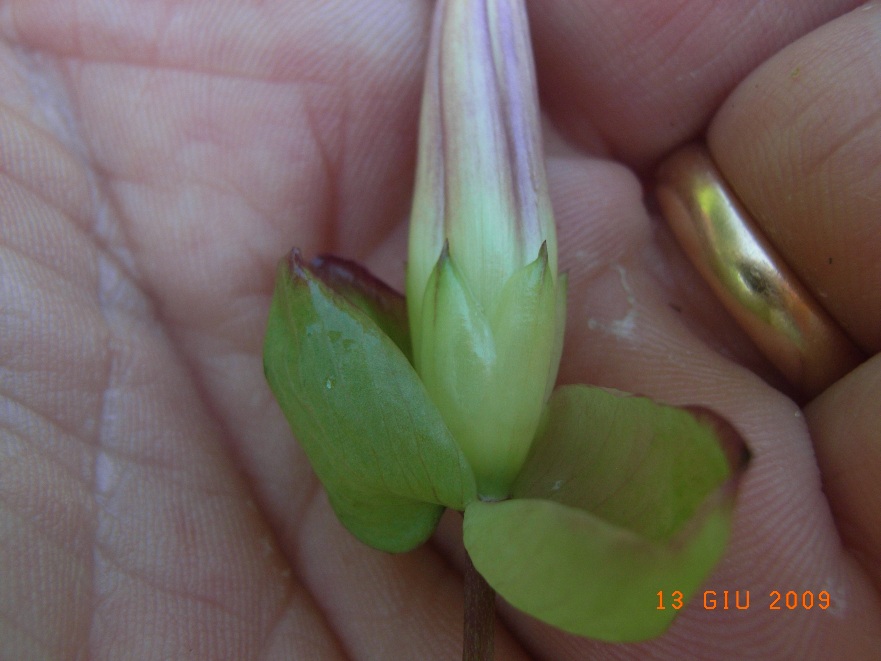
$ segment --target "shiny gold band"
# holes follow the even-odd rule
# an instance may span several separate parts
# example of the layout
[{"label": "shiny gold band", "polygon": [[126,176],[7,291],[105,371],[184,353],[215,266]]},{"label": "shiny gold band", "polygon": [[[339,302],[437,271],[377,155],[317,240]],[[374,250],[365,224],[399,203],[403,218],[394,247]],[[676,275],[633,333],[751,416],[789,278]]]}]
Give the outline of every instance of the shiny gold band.
[{"label": "shiny gold band", "polygon": [[683,249],[728,310],[761,350],[789,381],[809,397],[817,394],[865,359],[861,353],[811,295],[758,230],[743,206],[726,184],[705,148],[696,144],[678,150],[660,165],[657,175],[657,198],[662,212]]}]

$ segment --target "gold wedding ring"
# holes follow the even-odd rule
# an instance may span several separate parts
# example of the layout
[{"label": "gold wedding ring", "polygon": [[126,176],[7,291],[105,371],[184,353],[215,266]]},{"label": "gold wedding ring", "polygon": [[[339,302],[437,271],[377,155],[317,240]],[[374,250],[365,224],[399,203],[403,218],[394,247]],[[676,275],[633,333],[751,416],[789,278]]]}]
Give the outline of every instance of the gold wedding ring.
[{"label": "gold wedding ring", "polygon": [[682,248],[726,308],[764,354],[794,386],[810,397],[816,395],[864,360],[864,356],[802,284],[754,224],[746,210],[727,185],[704,147],[690,144],[671,155],[658,167],[656,195],[660,208]]}]

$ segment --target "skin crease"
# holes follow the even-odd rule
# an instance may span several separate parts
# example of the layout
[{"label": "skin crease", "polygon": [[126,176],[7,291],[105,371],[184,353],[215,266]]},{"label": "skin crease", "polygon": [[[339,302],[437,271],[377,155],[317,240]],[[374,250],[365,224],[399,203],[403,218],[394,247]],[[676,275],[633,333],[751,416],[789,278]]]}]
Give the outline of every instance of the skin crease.
[{"label": "skin crease", "polygon": [[[276,262],[291,245],[363,260],[381,276],[401,288],[429,2],[321,2],[8,0],[0,4],[0,572],[0,658],[182,658],[451,659],[460,655],[462,598],[458,517],[447,514],[432,544],[400,557],[363,548],[338,525],[263,380],[259,355]],[[844,2],[736,3],[544,0],[530,5],[538,73],[548,124],[548,168],[560,238],[562,268],[570,273],[569,318],[560,383],[589,382],[711,408],[735,424],[755,457],[742,485],[732,543],[707,588],[751,591],[750,611],[707,610],[695,599],[663,638],[637,645],[607,645],[563,634],[500,604],[498,659],[869,658],[881,643],[881,538],[876,486],[881,475],[876,396],[880,375],[877,298],[881,244],[878,237],[881,132],[875,100],[881,92],[881,9]],[[663,153],[704,134],[721,168],[792,263],[873,358],[802,409],[725,315],[647,207],[640,184]],[[769,591],[829,590],[836,606],[828,611],[770,611]],[[834,237],[834,271],[812,253]],[[848,157],[861,159],[843,187],[836,173]],[[808,215],[788,203],[824,193]]]}]

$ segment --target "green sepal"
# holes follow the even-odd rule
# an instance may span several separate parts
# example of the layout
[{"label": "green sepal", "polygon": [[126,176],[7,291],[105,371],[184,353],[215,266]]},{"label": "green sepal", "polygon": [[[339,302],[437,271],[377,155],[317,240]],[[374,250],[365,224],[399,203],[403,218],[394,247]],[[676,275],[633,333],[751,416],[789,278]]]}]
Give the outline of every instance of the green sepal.
[{"label": "green sepal", "polygon": [[[556,376],[562,348],[562,328],[565,324],[565,281],[561,283],[551,269],[548,261],[547,244],[543,243],[536,259],[514,272],[503,288],[490,315],[490,324],[497,349],[493,384],[495,388],[489,421],[500,438],[497,442],[502,448],[496,452],[507,457],[512,469],[511,474],[502,474],[500,482],[508,489],[525,461],[533,441]],[[510,492],[506,490],[498,494],[507,496]],[[561,288],[564,297],[558,295]]]},{"label": "green sepal", "polygon": [[552,625],[573,633],[608,641],[639,641],[659,635],[668,627],[678,611],[669,606],[659,610],[657,593],[681,592],[685,600],[695,593],[722,555],[729,536],[736,483],[749,457],[740,439],[730,426],[706,411],[692,412],[597,388],[570,386],[558,389],[549,402],[536,442],[512,490],[514,499],[498,503],[472,502],[465,510],[464,542],[475,566],[497,592],[516,607]]},{"label": "green sepal", "polygon": [[495,465],[506,460],[505,452],[493,445],[497,440],[496,418],[492,414],[494,368],[497,359],[495,341],[483,310],[472,294],[445,246],[429,279],[423,302],[421,343],[417,348],[416,367],[432,398],[475,472],[479,490],[486,476],[493,473]]},{"label": "green sepal", "polygon": [[556,279],[555,329],[554,342],[550,359],[544,400],[548,401],[554,389],[561,361],[564,342],[567,313],[568,273],[559,273]]},{"label": "green sepal", "polygon": [[374,295],[366,290],[357,272],[344,288],[345,296],[332,291],[294,252],[279,265],[264,346],[265,375],[294,433],[306,453],[341,523],[363,542],[385,551],[402,552],[418,546],[432,533],[445,506],[462,510],[475,496],[474,476],[402,349],[373,321],[378,315],[385,320],[393,318],[373,306]]},{"label": "green sepal", "polygon": [[482,307],[463,278],[455,258],[445,246],[429,279],[424,297],[415,364],[429,392],[475,472],[480,497],[496,500],[508,497],[512,483],[526,458],[550,390],[548,380],[555,377],[562,343],[562,323],[565,319],[565,280],[559,284],[549,265],[547,247],[543,244],[535,260],[515,271],[507,281],[490,311]]}]

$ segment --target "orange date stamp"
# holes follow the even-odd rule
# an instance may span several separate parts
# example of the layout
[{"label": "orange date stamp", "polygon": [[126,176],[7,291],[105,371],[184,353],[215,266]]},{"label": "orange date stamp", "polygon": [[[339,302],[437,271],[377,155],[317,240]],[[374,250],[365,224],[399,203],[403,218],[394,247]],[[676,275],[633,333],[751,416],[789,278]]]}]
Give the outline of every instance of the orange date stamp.
[{"label": "orange date stamp", "polygon": [[[749,590],[708,590],[703,591],[701,597],[704,610],[749,610],[757,607],[780,611],[813,610],[827,610],[833,605],[830,593],[826,590],[815,591],[811,590],[770,590],[767,596],[763,593],[761,601]],[[656,610],[665,610],[669,608],[679,610],[686,604],[682,591],[673,590],[668,592],[660,591],[656,595],[658,599]]]}]

